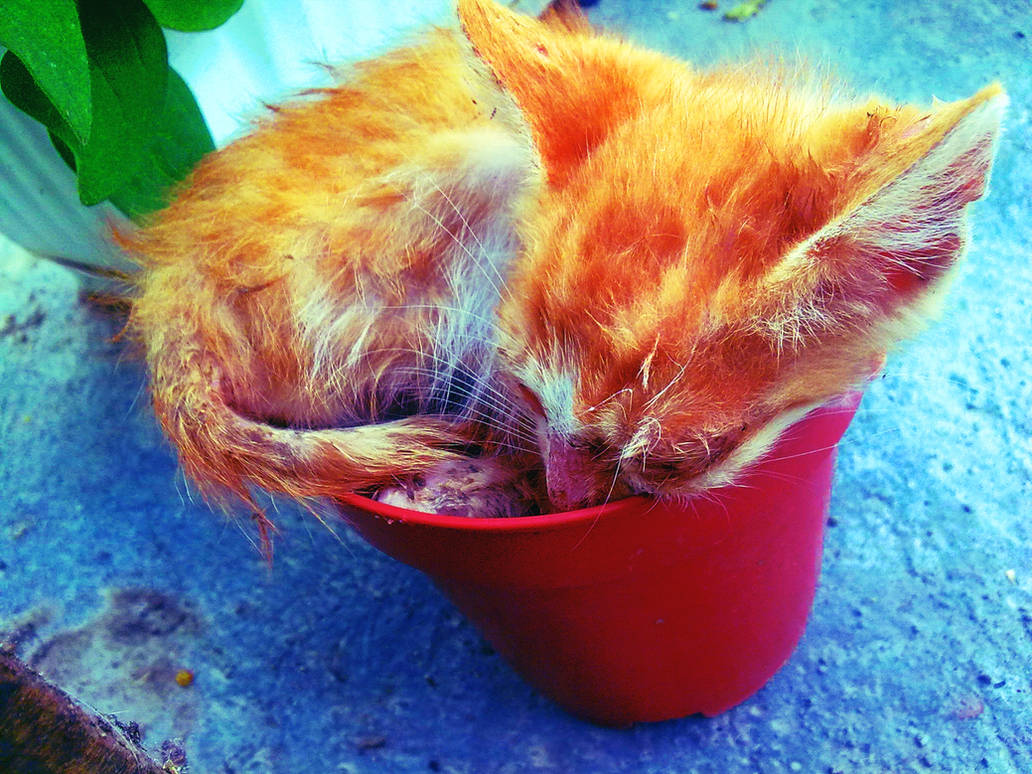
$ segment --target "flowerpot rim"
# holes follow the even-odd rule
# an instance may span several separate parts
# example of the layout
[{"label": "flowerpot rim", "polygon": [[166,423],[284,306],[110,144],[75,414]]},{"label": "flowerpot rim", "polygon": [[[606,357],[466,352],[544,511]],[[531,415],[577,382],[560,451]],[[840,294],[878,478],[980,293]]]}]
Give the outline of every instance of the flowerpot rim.
[{"label": "flowerpot rim", "polygon": [[336,496],[338,502],[375,515],[390,522],[395,521],[442,529],[496,533],[507,533],[539,531],[594,521],[606,517],[625,513],[632,510],[646,512],[658,504],[658,500],[639,495],[595,506],[564,512],[514,517],[472,517],[437,514],[409,509],[377,501],[365,496],[349,493]]},{"label": "flowerpot rim", "polygon": [[[581,524],[591,524],[603,518],[625,516],[631,513],[645,514],[662,503],[659,499],[640,495],[572,511],[517,517],[472,517],[437,514],[410,509],[381,502],[365,496],[352,493],[343,493],[335,496],[336,502],[376,516],[390,523],[398,522],[427,528],[493,534],[512,534],[524,532],[537,532],[560,529]],[[801,424],[822,411],[833,410],[840,403],[852,403],[851,416],[862,395],[862,389],[854,389],[837,396],[815,407],[796,423]],[[872,375],[881,369],[882,359],[872,371]],[[752,464],[761,464],[766,454]]]}]

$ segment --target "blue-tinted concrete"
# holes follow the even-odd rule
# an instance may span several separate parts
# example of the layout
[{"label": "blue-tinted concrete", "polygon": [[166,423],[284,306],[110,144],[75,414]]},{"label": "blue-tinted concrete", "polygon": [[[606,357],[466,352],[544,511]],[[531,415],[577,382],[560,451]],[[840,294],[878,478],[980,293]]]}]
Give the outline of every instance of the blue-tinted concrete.
[{"label": "blue-tinted concrete", "polygon": [[[874,384],[842,445],[820,590],[806,636],[792,659],[756,697],[717,719],[692,718],[619,731],[600,729],[569,717],[525,686],[420,575],[376,553],[340,527],[335,535],[283,503],[275,565],[267,568],[241,528],[213,513],[186,486],[150,414],[139,366],[118,342],[115,325],[76,300],[76,280],[58,267],[28,259],[5,245],[0,260],[0,628],[24,658],[102,711],[141,722],[149,746],[181,736],[196,772],[494,772],[1032,771],[1032,303],[1032,125],[1032,15],[1027,2],[864,3],[774,0],[748,25],[729,25],[691,3],[668,0],[601,0],[590,12],[596,20],[650,45],[705,62],[755,50],[798,52],[857,86],[905,100],[956,99],[997,78],[1013,98],[989,198],[973,207],[974,246],[942,321],[889,363],[885,378]],[[192,686],[180,688],[173,677],[183,667],[196,673]]]}]

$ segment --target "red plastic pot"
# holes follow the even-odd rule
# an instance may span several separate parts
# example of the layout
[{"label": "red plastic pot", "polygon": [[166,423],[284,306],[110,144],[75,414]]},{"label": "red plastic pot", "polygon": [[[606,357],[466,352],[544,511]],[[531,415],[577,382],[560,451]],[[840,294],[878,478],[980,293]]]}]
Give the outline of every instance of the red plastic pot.
[{"label": "red plastic pot", "polygon": [[681,505],[637,497],[576,512],[508,519],[472,519],[414,512],[351,495],[340,500],[344,518],[376,548],[427,573],[527,681],[572,713],[608,726],[702,714],[713,716],[737,705],[758,690],[787,661],[804,630],[820,569],[823,529],[830,493],[836,445],[854,415],[862,394],[855,392],[815,410],[789,429],[772,450],[734,485]]}]

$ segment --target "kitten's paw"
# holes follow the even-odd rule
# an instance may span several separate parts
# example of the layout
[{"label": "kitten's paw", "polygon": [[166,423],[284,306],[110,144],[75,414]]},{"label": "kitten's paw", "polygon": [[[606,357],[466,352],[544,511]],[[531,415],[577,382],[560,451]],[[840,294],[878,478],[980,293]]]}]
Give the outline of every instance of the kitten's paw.
[{"label": "kitten's paw", "polygon": [[424,473],[396,486],[381,488],[374,497],[377,501],[421,512],[479,518],[505,518],[532,515],[537,512],[537,507],[521,471],[503,458],[449,460],[439,464]]}]

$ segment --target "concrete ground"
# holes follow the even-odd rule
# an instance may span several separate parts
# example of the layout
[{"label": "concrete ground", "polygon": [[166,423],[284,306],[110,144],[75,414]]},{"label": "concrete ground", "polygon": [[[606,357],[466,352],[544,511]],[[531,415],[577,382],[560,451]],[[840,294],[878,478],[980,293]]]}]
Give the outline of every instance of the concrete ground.
[{"label": "concrete ground", "polygon": [[[207,508],[184,482],[149,410],[141,369],[115,336],[118,324],[78,300],[78,279],[5,243],[0,249],[0,633],[37,669],[103,712],[138,721],[152,750],[169,738],[181,738],[195,772],[693,772],[1032,771],[1032,277],[1028,251],[1032,240],[1032,13],[1026,0],[855,4],[844,0],[774,0],[746,25],[729,25],[689,1],[600,0],[591,18],[636,40],[704,63],[772,47],[826,65],[861,91],[876,90],[901,100],[956,99],[997,78],[1007,86],[1012,102],[988,199],[973,206],[973,248],[941,322],[889,362],[884,377],[872,385],[841,447],[821,580],[808,631],[791,660],[757,695],[724,715],[605,730],[572,718],[527,687],[420,574],[379,554],[341,527],[335,536],[286,503],[278,507],[283,533],[270,570],[242,529]],[[182,688],[173,678],[181,668],[193,671],[194,683]]]}]

